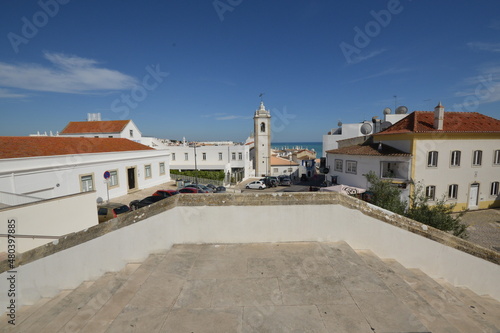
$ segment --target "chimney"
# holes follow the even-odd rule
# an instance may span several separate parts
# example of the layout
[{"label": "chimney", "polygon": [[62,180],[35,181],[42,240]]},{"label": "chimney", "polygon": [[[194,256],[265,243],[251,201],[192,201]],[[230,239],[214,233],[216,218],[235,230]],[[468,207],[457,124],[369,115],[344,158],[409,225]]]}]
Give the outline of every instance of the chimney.
[{"label": "chimney", "polygon": [[434,112],[434,129],[441,130],[443,130],[444,114],[444,106],[443,106],[440,101],[439,104],[435,107]]}]

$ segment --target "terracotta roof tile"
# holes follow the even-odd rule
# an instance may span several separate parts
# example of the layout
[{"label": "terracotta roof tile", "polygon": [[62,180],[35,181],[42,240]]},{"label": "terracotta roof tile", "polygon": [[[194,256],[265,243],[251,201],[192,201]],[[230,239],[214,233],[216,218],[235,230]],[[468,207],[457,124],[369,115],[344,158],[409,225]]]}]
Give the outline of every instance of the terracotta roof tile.
[{"label": "terracotta roof tile", "polygon": [[112,152],[147,150],[155,150],[152,148],[127,139],[117,138],[85,138],[63,137],[16,137],[0,136],[0,159],[59,155],[78,154]]},{"label": "terracotta roof tile", "polygon": [[298,164],[297,162],[291,161],[287,159],[275,156],[271,156],[271,166],[297,166]]},{"label": "terracotta roof tile", "polygon": [[74,122],[70,122],[63,130],[60,134],[68,134],[91,133],[120,133],[131,120],[116,120],[114,121],[92,121]]},{"label": "terracotta roof tile", "polygon": [[475,112],[445,112],[444,115],[443,130],[438,130],[433,127],[434,119],[434,111],[415,111],[385,130],[376,134],[377,135],[404,133],[448,132],[480,132],[484,133],[495,132],[500,132],[500,120]]},{"label": "terracotta roof tile", "polygon": [[411,154],[402,151],[387,145],[381,143],[381,149],[379,149],[379,144],[369,144],[365,143],[360,145],[356,145],[325,151],[328,153],[336,154],[357,155],[382,156],[411,156]]}]

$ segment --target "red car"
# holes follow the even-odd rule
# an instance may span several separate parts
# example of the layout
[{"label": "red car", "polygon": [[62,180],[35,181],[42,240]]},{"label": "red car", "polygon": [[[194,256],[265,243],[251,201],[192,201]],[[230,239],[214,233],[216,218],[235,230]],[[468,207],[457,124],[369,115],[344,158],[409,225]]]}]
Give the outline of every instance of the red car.
[{"label": "red car", "polygon": [[161,196],[165,198],[171,197],[171,196],[179,194],[179,192],[175,190],[158,190],[152,195],[155,196]]},{"label": "red car", "polygon": [[208,193],[205,191],[200,189],[194,188],[186,187],[179,190],[180,193]]}]

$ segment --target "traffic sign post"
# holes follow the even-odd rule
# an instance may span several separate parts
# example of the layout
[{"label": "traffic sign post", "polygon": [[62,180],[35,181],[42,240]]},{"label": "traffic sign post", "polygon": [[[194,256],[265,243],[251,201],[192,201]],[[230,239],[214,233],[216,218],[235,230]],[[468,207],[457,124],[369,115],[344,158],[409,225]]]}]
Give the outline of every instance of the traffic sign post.
[{"label": "traffic sign post", "polygon": [[109,171],[105,171],[103,176],[104,176],[105,181],[107,190],[107,203],[109,203],[109,190],[110,176],[111,176]]}]

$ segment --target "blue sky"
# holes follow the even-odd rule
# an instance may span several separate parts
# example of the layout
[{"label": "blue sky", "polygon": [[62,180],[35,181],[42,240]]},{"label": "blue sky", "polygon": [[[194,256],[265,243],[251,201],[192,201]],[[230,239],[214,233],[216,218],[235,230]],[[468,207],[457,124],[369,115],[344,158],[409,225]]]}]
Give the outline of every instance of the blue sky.
[{"label": "blue sky", "polygon": [[132,119],[145,135],[174,139],[243,141],[253,130],[252,117],[260,102],[260,92],[273,117],[273,141],[319,141],[340,120],[345,123],[358,122],[382,115],[383,108],[397,105],[405,105],[411,110],[432,110],[440,100],[448,111],[475,111],[500,119],[500,2],[496,0],[472,1],[431,0],[349,1],[220,0],[196,1],[114,1],[43,0],[39,1],[3,1],[0,5],[0,135],[26,135],[40,131],[61,131],[68,122],[85,120],[87,113],[100,112],[104,120]]}]

